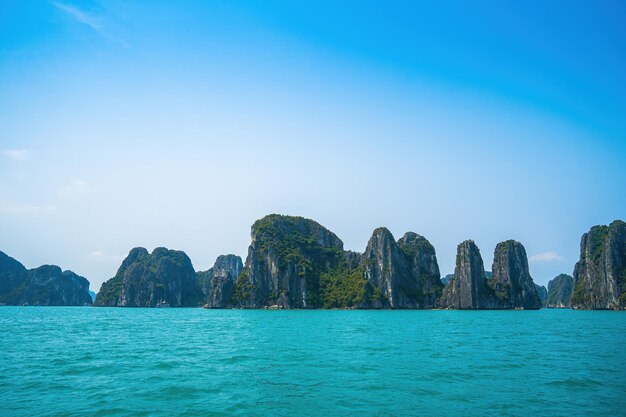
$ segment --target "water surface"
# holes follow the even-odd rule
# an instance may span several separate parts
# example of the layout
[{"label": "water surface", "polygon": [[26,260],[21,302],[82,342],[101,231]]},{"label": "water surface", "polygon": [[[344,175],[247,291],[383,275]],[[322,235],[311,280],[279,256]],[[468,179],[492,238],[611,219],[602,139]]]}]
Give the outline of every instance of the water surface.
[{"label": "water surface", "polygon": [[527,311],[301,311],[28,307],[0,307],[0,416],[7,416],[410,416],[626,416],[626,312],[553,310]]}]

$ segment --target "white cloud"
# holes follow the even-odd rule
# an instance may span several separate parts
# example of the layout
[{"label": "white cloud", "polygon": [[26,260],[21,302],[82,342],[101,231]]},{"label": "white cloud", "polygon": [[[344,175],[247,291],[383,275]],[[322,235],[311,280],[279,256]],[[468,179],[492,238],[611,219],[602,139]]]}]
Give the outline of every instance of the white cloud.
[{"label": "white cloud", "polygon": [[75,179],[68,184],[63,186],[58,190],[57,194],[62,197],[74,197],[85,193],[90,191],[88,184],[85,180]]},{"label": "white cloud", "polygon": [[84,11],[74,6],[54,1],[51,3],[59,9],[80,23],[86,25],[103,37],[107,39],[121,44],[127,48],[129,47],[126,42],[112,35],[104,29],[103,19],[90,13]]},{"label": "white cloud", "polygon": [[559,261],[563,259],[564,258],[555,252],[543,252],[545,253],[541,253],[533,255],[528,259],[532,262],[546,262]]},{"label": "white cloud", "polygon": [[30,155],[29,151],[25,149],[12,149],[8,150],[3,150],[2,153],[5,156],[18,161],[23,161],[28,159]]},{"label": "white cloud", "polygon": [[3,213],[17,215],[39,215],[49,213],[57,209],[56,207],[51,205],[45,205],[23,204],[13,204],[11,205],[6,205],[0,206],[0,209]]},{"label": "white cloud", "polygon": [[57,2],[52,2],[56,7],[65,12],[78,21],[89,26],[96,32],[100,33],[102,26],[98,19],[83,11],[73,6]]}]

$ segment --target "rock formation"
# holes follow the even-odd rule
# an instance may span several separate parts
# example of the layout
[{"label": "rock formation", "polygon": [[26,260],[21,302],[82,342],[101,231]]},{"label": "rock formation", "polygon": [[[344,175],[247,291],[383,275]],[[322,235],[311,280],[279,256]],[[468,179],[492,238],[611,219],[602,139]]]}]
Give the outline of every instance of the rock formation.
[{"label": "rock formation", "polygon": [[441,281],[444,286],[448,284],[454,277],[454,274],[447,274],[446,276],[441,278]]},{"label": "rock formation", "polygon": [[321,274],[320,279],[320,291],[323,308],[371,308],[371,298],[373,290],[364,277],[364,268],[362,258],[362,254],[349,251],[345,251],[339,261],[339,265]]},{"label": "rock formation", "polygon": [[245,308],[255,308],[269,306],[276,306],[282,308],[316,308],[323,305],[320,295],[320,276],[338,267],[343,256],[343,243],[336,235],[316,222],[302,217],[286,216],[273,214],[258,220],[253,224],[251,234],[252,239],[243,271],[236,283],[235,296],[238,306]]},{"label": "rock formation", "polygon": [[[173,307],[206,305],[211,308],[366,308],[537,309],[543,306],[588,309],[626,309],[626,223],[617,219],[608,226],[595,226],[581,238],[581,255],[572,277],[562,274],[550,282],[547,288],[533,284],[524,246],[512,239],[496,245],[492,271],[485,271],[480,251],[472,240],[458,244],[455,273],[441,280],[435,249],[424,237],[410,231],[396,242],[390,231],[383,227],[375,229],[363,254],[344,250],[342,241],[333,233],[316,222],[305,218],[272,214],[256,221],[251,230],[252,240],[245,263],[236,255],[219,256],[210,270],[196,273],[185,252],[157,248],[151,254],[144,248],[132,248],[113,278],[104,283],[93,304],[100,306]],[[16,260],[0,252],[0,303],[12,305],[90,305],[92,300],[87,279],[49,264],[29,271]]]},{"label": "rock formation", "polygon": [[439,303],[441,307],[455,309],[486,309],[501,308],[499,301],[495,298],[495,294],[492,288],[488,285],[486,280],[483,261],[479,249],[472,240],[467,240],[458,245],[457,250],[456,263],[454,277],[445,287]]},{"label": "rock formation", "polygon": [[530,275],[529,270],[527,256],[524,246],[519,242],[511,240],[498,243],[495,250],[492,270],[493,276],[488,282],[489,286],[495,291],[495,294],[501,308],[530,309],[539,309],[542,305],[533,281]]},{"label": "rock formation", "polygon": [[417,295],[418,289],[417,280],[412,279],[407,258],[400,249],[393,236],[389,230],[383,227],[375,229],[363,255],[364,271],[364,276],[369,285],[368,287],[372,290],[369,296],[371,308],[417,308]]},{"label": "rock formation", "polygon": [[243,271],[236,284],[234,299],[239,307],[250,308],[272,306],[284,308],[430,308],[435,307],[443,286],[441,282],[434,247],[424,238],[414,233],[408,233],[397,242],[387,228],[375,229],[363,255],[343,250],[343,244],[336,235],[312,220],[291,216],[271,215],[258,220],[252,227],[252,241]]},{"label": "rock formation", "polygon": [[206,271],[201,271],[196,274],[198,284],[205,296],[206,302],[206,306],[210,308],[226,308],[233,307],[235,303],[233,298],[236,281],[243,269],[242,259],[238,256],[232,255],[222,255],[217,258],[213,267]]},{"label": "rock formation", "polygon": [[[407,294],[410,302],[407,306],[414,304],[418,308],[435,308],[442,293],[443,287],[440,278],[440,273],[434,247],[427,239],[422,236],[412,232],[408,232],[397,242],[398,246],[406,258],[409,269],[409,281],[404,288],[416,288]],[[400,283],[400,289],[403,290],[404,284]]]},{"label": "rock formation", "polygon": [[548,293],[548,291],[546,287],[541,285],[535,284],[535,287],[537,291],[537,293],[541,301],[542,307],[547,307]]},{"label": "rock formation", "polygon": [[572,276],[565,274],[560,274],[548,283],[548,296],[546,306],[549,308],[568,308],[571,306],[570,301],[573,289],[573,283],[574,281]]},{"label": "rock formation", "polygon": [[92,301],[89,292],[89,281],[83,277],[79,276],[71,271],[63,271],[56,265],[44,265],[34,269],[27,270],[21,263],[0,251],[0,302],[9,305],[75,306],[91,305]]},{"label": "rock formation", "polygon": [[574,286],[571,298],[571,307],[577,309],[626,309],[626,223],[617,219],[608,226],[595,226],[582,236],[580,247],[580,259],[575,266],[573,278]]},{"label": "rock formation", "polygon": [[96,298],[95,305],[102,306],[147,307],[168,306],[175,307],[200,305],[204,297],[201,290],[197,287],[195,273],[191,261],[184,252],[160,248],[156,248],[150,255],[145,248],[134,248],[122,263],[115,276],[103,284],[101,289]]}]

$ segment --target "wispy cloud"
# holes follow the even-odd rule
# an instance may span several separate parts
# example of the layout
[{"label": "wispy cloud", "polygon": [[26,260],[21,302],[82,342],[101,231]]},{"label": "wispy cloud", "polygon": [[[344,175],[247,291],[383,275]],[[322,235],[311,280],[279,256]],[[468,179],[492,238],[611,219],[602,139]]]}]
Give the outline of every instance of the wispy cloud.
[{"label": "wispy cloud", "polygon": [[73,6],[57,2],[52,2],[57,8],[65,12],[78,21],[89,26],[96,32],[101,33],[102,25],[97,18]]},{"label": "wispy cloud", "polygon": [[101,17],[80,9],[78,7],[56,1],[52,1],[52,4],[59,9],[78,22],[88,26],[95,32],[106,39],[119,43],[128,49],[129,45],[125,41],[113,35],[105,29],[104,19]]},{"label": "wispy cloud", "polygon": [[17,161],[23,161],[28,159],[30,155],[29,151],[25,149],[11,149],[7,150],[3,150],[2,153],[5,156]]},{"label": "wispy cloud", "polygon": [[87,182],[83,180],[79,179],[76,179],[65,185],[58,190],[57,194],[62,197],[75,197],[82,194],[86,193],[90,191],[90,189]]},{"label": "wispy cloud", "polygon": [[531,256],[529,259],[532,262],[546,262],[559,261],[563,259],[564,258],[555,252],[545,252],[543,253],[539,253]]},{"label": "wispy cloud", "polygon": [[20,204],[9,204],[0,206],[0,211],[6,214],[17,215],[27,215],[31,216],[40,215],[52,212],[56,210],[56,207],[51,205]]}]

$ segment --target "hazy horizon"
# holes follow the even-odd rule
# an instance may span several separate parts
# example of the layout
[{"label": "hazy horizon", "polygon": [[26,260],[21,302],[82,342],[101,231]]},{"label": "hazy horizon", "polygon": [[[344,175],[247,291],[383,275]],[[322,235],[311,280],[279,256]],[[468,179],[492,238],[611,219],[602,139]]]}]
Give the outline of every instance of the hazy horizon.
[{"label": "hazy horizon", "polygon": [[245,259],[253,221],[270,213],[304,216],[322,224],[343,240],[346,249],[362,252],[374,228],[387,226],[397,240],[408,230],[424,235],[435,247],[442,275],[453,273],[457,243],[473,238],[489,271],[496,243],[512,238],[525,244],[534,281],[543,285],[560,273],[571,274],[579,253],[580,236],[592,226],[626,218],[626,56],[625,6],[619,2],[516,4],[450,2],[438,5],[398,2],[388,5],[317,2],[315,7],[299,2],[203,2],[43,1],[7,1],[0,5],[0,249],[30,268],[52,263],[88,278],[94,291],[114,274],[131,247],[184,249],[197,271],[209,269],[219,254],[235,253]]}]

